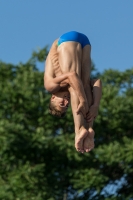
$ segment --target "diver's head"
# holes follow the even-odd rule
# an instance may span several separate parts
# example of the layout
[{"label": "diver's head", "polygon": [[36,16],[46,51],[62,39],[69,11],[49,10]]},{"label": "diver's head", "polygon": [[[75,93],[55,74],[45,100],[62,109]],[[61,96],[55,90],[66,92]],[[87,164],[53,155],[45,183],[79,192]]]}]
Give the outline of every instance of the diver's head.
[{"label": "diver's head", "polygon": [[49,113],[55,116],[60,117],[64,117],[68,108],[70,101],[70,95],[68,91],[61,91],[57,92],[53,94],[52,95],[50,100],[49,109]]}]

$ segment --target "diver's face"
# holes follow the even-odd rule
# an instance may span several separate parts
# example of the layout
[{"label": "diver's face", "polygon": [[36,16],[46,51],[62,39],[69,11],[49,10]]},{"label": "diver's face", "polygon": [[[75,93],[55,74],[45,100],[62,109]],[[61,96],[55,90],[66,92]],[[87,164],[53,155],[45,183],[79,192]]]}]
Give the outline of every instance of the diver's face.
[{"label": "diver's face", "polygon": [[57,110],[62,111],[60,112],[65,112],[67,109],[69,105],[70,101],[70,95],[68,91],[64,91],[62,92],[58,92],[53,94],[51,98],[51,100],[55,105]]}]

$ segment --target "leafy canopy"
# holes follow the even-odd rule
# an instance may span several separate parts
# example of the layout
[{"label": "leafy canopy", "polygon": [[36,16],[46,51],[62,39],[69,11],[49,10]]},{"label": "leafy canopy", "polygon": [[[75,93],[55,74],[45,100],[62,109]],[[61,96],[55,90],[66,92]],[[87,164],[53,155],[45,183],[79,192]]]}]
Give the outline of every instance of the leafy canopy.
[{"label": "leafy canopy", "polygon": [[44,62],[48,52],[46,47],[38,52],[33,52],[32,56],[26,64],[21,63],[17,66],[9,64],[0,61],[0,200],[7,200],[64,200],[68,199],[73,200],[104,200],[118,200],[120,199],[129,200],[133,199],[133,131],[133,125],[132,121],[133,117],[133,69],[129,69],[123,72],[112,70],[107,70],[100,74],[93,65],[92,77],[100,76],[103,84],[103,94],[98,116],[94,125],[94,129],[96,133],[95,140],[95,149],[88,154],[81,154],[77,152],[74,147],[74,127],[71,109],[69,108],[66,118],[58,119],[53,117],[48,114],[48,107],[50,95],[43,87],[43,72],[38,71],[36,65],[37,61]]}]

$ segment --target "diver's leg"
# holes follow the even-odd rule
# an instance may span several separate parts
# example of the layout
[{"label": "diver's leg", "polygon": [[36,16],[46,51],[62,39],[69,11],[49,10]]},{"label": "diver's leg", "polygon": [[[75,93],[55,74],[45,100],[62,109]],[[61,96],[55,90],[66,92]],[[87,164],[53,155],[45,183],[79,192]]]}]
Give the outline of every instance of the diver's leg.
[{"label": "diver's leg", "polygon": [[[89,107],[92,105],[92,93],[90,83],[90,79],[91,63],[91,47],[90,45],[86,45],[83,49],[82,58],[82,62],[81,75],[81,79],[83,84],[87,99]],[[95,133],[92,127],[93,127],[93,122],[91,123],[86,123],[86,127],[88,131],[87,137],[85,137],[83,145],[84,147],[84,151],[88,152],[92,149],[94,148],[94,135]]]},{"label": "diver's leg", "polygon": [[[81,78],[81,63],[82,53],[82,49],[80,44],[76,42],[64,42],[58,47],[59,61],[60,66],[62,73],[70,72],[71,71],[75,71]],[[77,115],[76,111],[79,104],[79,100],[74,90],[70,86],[69,90],[71,98],[71,104],[73,115],[75,127],[75,147],[77,151],[79,151],[84,152],[83,143],[85,137],[87,136],[88,132],[85,128],[85,121],[81,112]]]},{"label": "diver's leg", "polygon": [[90,45],[86,45],[83,49],[82,54],[82,60],[81,64],[82,62],[81,67],[82,65],[81,70],[81,78],[83,85],[86,95],[88,102],[88,104],[89,108],[92,104],[92,93],[90,85],[90,80],[91,64],[91,47]]},{"label": "diver's leg", "polygon": [[[77,111],[77,107],[79,104],[79,99],[78,99],[76,94],[72,87],[68,89],[70,90],[69,91],[71,96],[71,104],[73,116],[75,127],[75,146],[76,150],[81,152],[84,153],[84,139],[87,137],[88,133],[87,129],[85,127],[85,121],[83,117],[82,113],[79,113],[77,116],[76,109]],[[87,144],[88,146],[88,143]]]}]

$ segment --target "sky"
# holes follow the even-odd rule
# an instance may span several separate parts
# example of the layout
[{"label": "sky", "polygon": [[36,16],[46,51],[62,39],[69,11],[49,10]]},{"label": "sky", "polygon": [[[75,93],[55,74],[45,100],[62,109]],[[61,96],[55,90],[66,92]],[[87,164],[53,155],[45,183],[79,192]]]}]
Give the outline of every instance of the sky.
[{"label": "sky", "polygon": [[[11,63],[16,65],[21,62],[24,63],[30,59],[33,51],[37,51],[40,48],[44,48],[47,44],[49,49],[53,42],[53,41],[67,31],[75,30],[85,34],[90,40],[92,47],[91,57],[98,71],[101,72],[108,69],[114,69],[122,71],[133,67],[133,0],[83,0],[18,0],[0,0],[0,60],[7,63]],[[38,67],[40,71],[44,71],[44,63],[39,63]]]}]

